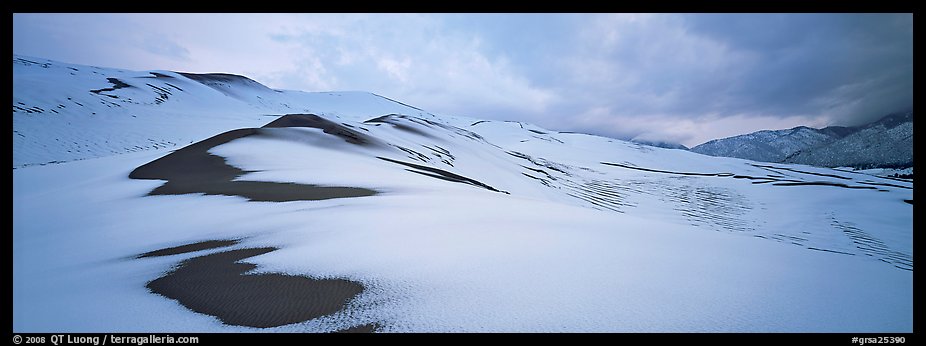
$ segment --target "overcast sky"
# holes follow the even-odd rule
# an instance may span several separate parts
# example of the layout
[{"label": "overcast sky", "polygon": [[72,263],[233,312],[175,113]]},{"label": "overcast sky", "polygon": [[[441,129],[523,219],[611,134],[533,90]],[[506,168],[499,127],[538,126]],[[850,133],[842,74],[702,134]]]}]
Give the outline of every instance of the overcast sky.
[{"label": "overcast sky", "polygon": [[247,76],[273,88],[311,91],[360,90],[373,92],[435,113],[529,122],[554,130],[586,132],[620,138],[666,140],[692,146],[711,139],[756,131],[798,126],[857,125],[913,105],[912,14],[447,14],[15,14],[13,24],[13,53],[74,63],[139,70],[171,70],[187,72],[228,72]]}]

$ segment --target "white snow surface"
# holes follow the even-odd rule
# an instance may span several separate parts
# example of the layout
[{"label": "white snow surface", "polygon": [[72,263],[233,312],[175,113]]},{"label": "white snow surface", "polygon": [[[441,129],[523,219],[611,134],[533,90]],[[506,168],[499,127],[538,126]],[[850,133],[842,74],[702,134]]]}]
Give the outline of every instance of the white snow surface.
[{"label": "white snow surface", "polygon": [[[425,116],[425,112],[366,92],[308,92],[271,89],[245,77],[201,83],[171,71],[132,71],[71,64],[33,57],[13,55],[13,168],[71,161],[160,148],[178,148],[233,128],[261,126],[275,118],[267,116],[291,113],[312,113],[337,118],[355,118],[382,111]],[[104,90],[115,86],[111,80],[129,85],[115,90]],[[358,98],[364,102],[354,102]]]},{"label": "white snow surface", "polygon": [[[798,165],[762,163],[652,147],[609,138],[551,131],[528,124],[436,115],[368,93],[324,93],[278,92],[246,83],[225,85],[227,92],[163,70],[182,91],[159,103],[143,101],[150,91],[141,87],[146,73],[93,68],[14,56],[14,102],[47,106],[70,98],[89,105],[110,98],[84,90],[107,88],[106,77],[139,87],[113,90],[125,103],[118,107],[96,106],[95,117],[76,110],[58,114],[14,112],[13,229],[13,332],[327,332],[374,322],[382,332],[528,331],[701,332],[912,332],[912,203],[912,183],[856,173]],[[175,301],[149,292],[144,286],[183,260],[225,248],[154,258],[134,259],[143,252],[205,240],[243,238],[234,248],[273,246],[281,249],[245,260],[258,265],[256,272],[274,272],[322,278],[344,278],[362,283],[365,289],[343,311],[304,322],[264,329],[225,325],[214,317],[192,312]],[[147,196],[161,181],[128,179],[129,172],[186,144],[236,128],[260,126],[285,113],[313,113],[369,136],[381,145],[359,147],[315,128],[273,128],[214,147],[209,152],[250,173],[237,179],[371,188],[381,193],[369,197],[287,202],[253,202],[237,196]],[[479,181],[502,192],[413,173],[413,169],[378,157],[435,168]],[[133,152],[122,147],[148,139],[155,143]],[[91,148],[76,154],[62,149],[83,146]],[[366,121],[390,114],[386,122]]]}]

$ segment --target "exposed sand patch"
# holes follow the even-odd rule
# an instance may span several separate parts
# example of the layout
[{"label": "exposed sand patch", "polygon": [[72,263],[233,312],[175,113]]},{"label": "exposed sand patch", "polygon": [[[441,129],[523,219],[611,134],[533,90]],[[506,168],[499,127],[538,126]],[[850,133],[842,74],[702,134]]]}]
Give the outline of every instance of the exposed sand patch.
[{"label": "exposed sand patch", "polygon": [[375,145],[376,140],[365,134],[353,130],[343,125],[328,120],[313,114],[290,114],[281,117],[263,126],[263,128],[300,127],[305,127],[321,129],[325,133],[333,135],[343,139],[347,142],[354,144],[366,146]]},{"label": "exposed sand patch", "polygon": [[136,258],[142,258],[166,256],[186,253],[204,250],[230,246],[238,244],[241,240],[210,240],[206,241],[188,244],[174,247],[166,248],[145,253],[137,256]]},{"label": "exposed sand patch", "polygon": [[[301,322],[337,312],[343,308],[347,302],[363,290],[363,286],[356,282],[340,279],[318,279],[273,273],[265,274],[244,274],[257,266],[249,263],[238,263],[242,260],[277,250],[271,247],[231,250],[197,257],[181,262],[178,267],[164,276],[150,282],[145,286],[153,292],[175,300],[191,310],[216,317],[225,324],[264,328]],[[198,248],[209,245],[213,246],[237,242],[233,240],[215,240],[153,251],[138,257],[150,257],[154,253],[170,253]],[[375,325],[363,325],[342,330],[346,332],[371,332]]]},{"label": "exposed sand patch", "polygon": [[[229,131],[190,145],[137,168],[130,173],[129,177],[135,179],[147,179],[168,180],[165,184],[152,190],[148,195],[175,195],[201,193],[208,195],[218,195],[241,196],[253,201],[264,201],[279,202],[372,196],[377,191],[355,187],[321,186],[306,184],[247,181],[236,181],[235,179],[249,172],[227,164],[224,158],[207,152],[211,148],[237,139],[260,134],[261,129],[247,128]],[[283,116],[267,126],[278,122],[279,126],[305,124],[304,120],[311,117],[299,115],[295,116]]]}]

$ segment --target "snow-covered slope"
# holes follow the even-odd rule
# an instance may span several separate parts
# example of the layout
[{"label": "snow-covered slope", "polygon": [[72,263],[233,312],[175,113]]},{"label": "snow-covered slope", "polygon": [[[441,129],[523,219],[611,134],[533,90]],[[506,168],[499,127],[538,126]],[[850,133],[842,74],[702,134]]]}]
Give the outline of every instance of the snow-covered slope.
[{"label": "snow-covered slope", "polygon": [[274,90],[245,77],[227,74],[195,74],[166,71],[134,71],[69,64],[45,59],[13,55],[13,168],[99,157],[143,150],[183,146],[234,127],[260,126],[269,121],[267,115],[286,113],[307,112],[338,117],[366,114],[373,110],[423,115],[422,111],[367,92],[338,92],[310,93],[298,91]]},{"label": "snow-covered slope", "polygon": [[[207,122],[215,131],[189,144],[41,166],[26,166],[13,170],[13,328],[15,332],[84,331],[245,331],[324,332],[354,328],[381,331],[750,331],[903,332],[912,331],[912,183],[829,169],[712,157],[583,134],[561,133],[522,123],[436,115],[370,94],[281,93],[263,105],[273,94],[239,77],[220,77],[226,88],[186,79],[182,86],[220,100],[240,100],[239,117],[215,118]],[[183,106],[151,102],[147,122],[113,125],[158,141],[175,135],[167,123],[194,126],[198,108]],[[274,310],[273,298],[302,293],[315,297],[337,293],[347,301],[314,317],[274,322],[301,312]],[[265,280],[266,285],[214,285],[215,276],[188,273],[222,271],[231,266],[242,270],[219,280]],[[31,89],[13,91],[46,105],[71,86],[38,93]],[[107,139],[111,130],[83,124],[97,119],[70,115],[91,138]],[[136,124],[156,123],[157,110],[178,112],[161,127],[136,128]],[[270,113],[282,101],[299,110]],[[20,123],[14,123],[14,131],[42,132]],[[228,314],[251,308],[258,312],[241,317]],[[343,287],[335,293],[327,292],[322,284]],[[237,256],[226,265],[215,264],[222,257]],[[249,286],[245,300],[231,300]],[[138,84],[127,76],[116,76],[125,84]]]},{"label": "snow-covered slope", "polygon": [[691,148],[691,151],[707,155],[740,158],[766,162],[785,163],[797,163],[825,167],[854,167],[860,169],[879,167],[912,167],[913,158],[912,133],[913,135],[912,111],[890,114],[877,121],[863,126],[853,127],[832,126],[820,129],[815,129],[802,126],[784,130],[766,130],[727,138],[712,140]]}]

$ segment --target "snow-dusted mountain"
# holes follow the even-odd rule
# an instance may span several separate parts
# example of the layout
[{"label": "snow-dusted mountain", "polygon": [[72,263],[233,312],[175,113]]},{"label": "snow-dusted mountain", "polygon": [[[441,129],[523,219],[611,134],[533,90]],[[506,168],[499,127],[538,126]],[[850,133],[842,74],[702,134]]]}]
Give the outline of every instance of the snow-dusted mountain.
[{"label": "snow-dusted mountain", "polygon": [[862,169],[886,167],[894,168],[912,167],[913,158],[912,134],[913,136],[912,111],[890,114],[877,121],[863,126],[851,127],[832,126],[820,129],[815,129],[802,126],[784,130],[767,130],[710,141],[691,148],[693,152],[714,156],[733,157],[766,162],[783,163],[797,163],[825,167],[851,167]]},{"label": "snow-dusted mountain", "polygon": [[310,93],[272,90],[244,77],[224,74],[183,74],[166,71],[135,72],[73,65],[14,55],[13,286],[13,332],[122,332],[539,331],[721,331],[910,332],[913,318],[912,182],[823,168],[708,156],[590,135],[552,131],[528,124],[435,114],[369,93]]},{"label": "snow-dusted mountain", "polygon": [[855,129],[850,133],[840,138],[809,148],[805,148],[786,157],[783,162],[804,164],[827,167],[853,167],[861,169],[878,168],[907,168],[913,166],[913,111],[891,114],[875,122]]},{"label": "snow-dusted mountain", "polygon": [[691,148],[693,152],[714,156],[733,157],[766,162],[780,162],[789,156],[804,149],[816,146],[834,140],[838,135],[802,126],[784,130],[765,130],[743,135],[709,141]]}]

